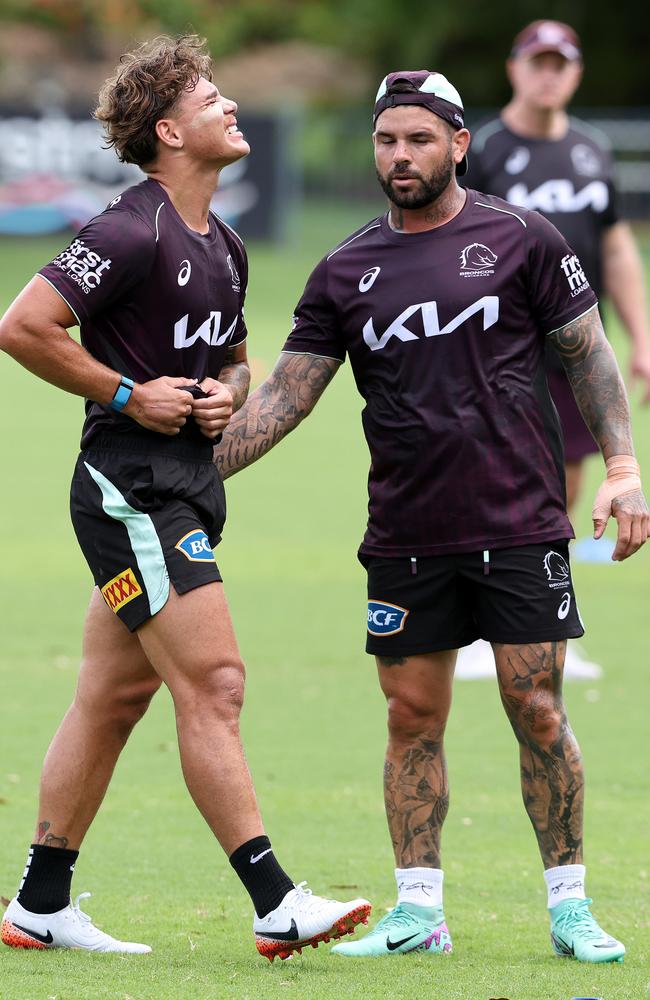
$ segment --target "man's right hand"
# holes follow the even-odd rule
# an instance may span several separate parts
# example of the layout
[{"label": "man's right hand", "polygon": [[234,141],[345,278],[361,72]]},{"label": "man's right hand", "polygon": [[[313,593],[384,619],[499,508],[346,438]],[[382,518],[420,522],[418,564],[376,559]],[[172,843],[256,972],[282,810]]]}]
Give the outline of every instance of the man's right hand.
[{"label": "man's right hand", "polygon": [[164,376],[135,386],[127,403],[122,411],[147,429],[171,436],[178,434],[192,410],[192,397],[182,388],[197,385],[197,379],[175,378]]}]

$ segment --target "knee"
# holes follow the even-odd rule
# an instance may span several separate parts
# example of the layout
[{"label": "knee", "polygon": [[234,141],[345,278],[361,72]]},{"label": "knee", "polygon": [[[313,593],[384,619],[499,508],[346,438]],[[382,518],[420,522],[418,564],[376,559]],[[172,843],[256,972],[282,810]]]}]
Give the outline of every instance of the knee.
[{"label": "knee", "polygon": [[409,743],[418,737],[424,734],[429,738],[439,741],[443,738],[446,722],[446,714],[440,707],[422,701],[407,694],[389,696],[387,704],[388,710],[388,731],[392,741]]},{"label": "knee", "polygon": [[560,738],[567,725],[566,717],[562,703],[551,691],[537,688],[523,694],[510,702],[508,713],[512,725],[519,742],[537,746],[546,751],[550,751]]},{"label": "knee", "polygon": [[202,664],[189,675],[184,676],[172,689],[177,714],[190,714],[195,717],[209,715],[234,724],[238,723],[239,716],[243,705],[245,684],[245,669],[243,663],[237,658],[211,660]]}]

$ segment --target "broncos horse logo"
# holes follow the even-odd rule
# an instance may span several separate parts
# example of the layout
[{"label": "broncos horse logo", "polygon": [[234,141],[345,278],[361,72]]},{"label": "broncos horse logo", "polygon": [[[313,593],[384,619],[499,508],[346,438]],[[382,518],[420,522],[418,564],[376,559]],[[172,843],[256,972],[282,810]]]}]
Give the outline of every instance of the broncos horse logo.
[{"label": "broncos horse logo", "polygon": [[497,260],[497,255],[486,246],[479,243],[473,243],[464,248],[460,256],[462,270],[481,270],[493,267]]},{"label": "broncos horse logo", "polygon": [[569,580],[569,568],[567,563],[563,556],[551,549],[544,558],[544,567],[549,582],[564,583]]}]

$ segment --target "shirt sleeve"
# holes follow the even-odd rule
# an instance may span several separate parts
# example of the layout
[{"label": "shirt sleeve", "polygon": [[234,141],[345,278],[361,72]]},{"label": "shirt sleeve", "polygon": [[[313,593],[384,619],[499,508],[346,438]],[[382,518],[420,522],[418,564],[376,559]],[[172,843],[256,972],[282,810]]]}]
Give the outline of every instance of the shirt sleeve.
[{"label": "shirt sleeve", "polygon": [[608,200],[608,204],[603,217],[603,223],[607,228],[621,221],[618,190],[617,189],[615,176],[615,165],[611,154],[608,150],[606,157],[607,167],[608,171],[607,184],[609,196]]},{"label": "shirt sleeve", "polygon": [[108,210],[89,222],[78,234],[76,238],[47,265],[38,272],[60,294],[80,322],[101,313],[106,307],[126,297],[132,287],[146,278],[152,266],[156,251],[155,235],[143,220],[129,212]]},{"label": "shirt sleeve", "polygon": [[240,304],[236,327],[228,343],[229,347],[238,346],[246,341],[248,333],[244,317],[244,306],[248,282],[248,261],[246,251],[242,243],[238,242],[233,257],[237,261],[236,266],[235,274],[239,276],[240,282]]},{"label": "shirt sleeve", "polygon": [[327,259],[323,259],[314,270],[309,278],[304,291],[294,313],[292,330],[282,350],[292,353],[310,354],[332,358],[341,362],[345,361],[346,349],[337,310],[328,292],[328,266]]},{"label": "shirt sleeve", "polygon": [[547,219],[534,211],[526,214],[528,245],[528,283],[532,312],[542,333],[549,334],[589,311],[598,301],[587,279],[577,256],[561,234]]}]

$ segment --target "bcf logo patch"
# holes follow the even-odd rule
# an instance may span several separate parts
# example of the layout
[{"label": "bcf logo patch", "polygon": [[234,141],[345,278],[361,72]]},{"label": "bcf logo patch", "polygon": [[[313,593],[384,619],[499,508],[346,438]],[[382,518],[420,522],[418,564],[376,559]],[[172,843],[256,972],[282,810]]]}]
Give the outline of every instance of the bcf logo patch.
[{"label": "bcf logo patch", "polygon": [[127,603],[139,596],[143,593],[131,568],[128,568],[120,573],[101,588],[101,592],[107,605],[116,613]]},{"label": "bcf logo patch", "polygon": [[183,536],[176,544],[175,548],[182,552],[189,561],[207,561],[215,559],[206,533],[197,529]]},{"label": "bcf logo patch", "polygon": [[370,601],[368,603],[368,633],[374,636],[389,636],[402,631],[409,613],[407,609],[381,601]]}]

